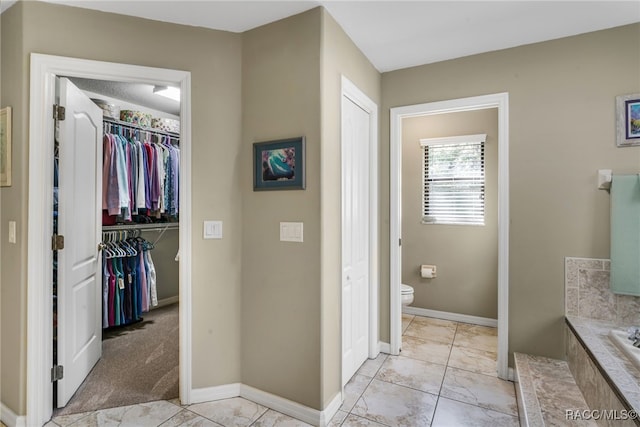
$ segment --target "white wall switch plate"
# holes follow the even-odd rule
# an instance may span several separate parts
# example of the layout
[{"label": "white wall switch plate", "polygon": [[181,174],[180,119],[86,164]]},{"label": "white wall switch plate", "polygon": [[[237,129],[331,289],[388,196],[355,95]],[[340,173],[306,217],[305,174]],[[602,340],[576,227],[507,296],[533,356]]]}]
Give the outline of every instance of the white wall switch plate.
[{"label": "white wall switch plate", "polygon": [[222,221],[204,221],[204,228],[203,239],[222,239],[223,235],[223,225]]},{"label": "white wall switch plate", "polygon": [[8,235],[9,243],[16,243],[16,221],[9,221],[9,230]]},{"label": "white wall switch plate", "polygon": [[280,222],[280,241],[295,242],[303,242],[303,222]]}]

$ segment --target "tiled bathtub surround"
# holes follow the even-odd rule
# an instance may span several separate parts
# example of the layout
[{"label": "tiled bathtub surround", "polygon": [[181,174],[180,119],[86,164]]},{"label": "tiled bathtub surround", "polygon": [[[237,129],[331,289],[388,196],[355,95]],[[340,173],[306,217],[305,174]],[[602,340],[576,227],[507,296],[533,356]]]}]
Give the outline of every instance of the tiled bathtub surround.
[{"label": "tiled bathtub surround", "polygon": [[[592,420],[584,420],[580,422],[567,420],[566,413],[567,408],[577,411],[589,410],[589,408],[569,369],[567,362],[558,360],[518,353],[513,353],[518,385],[516,389],[522,426],[530,427],[561,426],[579,425],[585,427],[597,427],[597,423]],[[522,418],[526,415],[526,419]]]},{"label": "tiled bathtub surround", "polygon": [[[613,294],[610,289],[610,261],[605,259],[595,259],[566,257],[565,262],[565,316],[572,329],[567,329],[566,350],[568,364],[575,379],[591,409],[614,409],[621,410],[626,406],[640,412],[640,373],[609,339],[608,334],[611,329],[626,329],[629,325],[640,325],[640,297]],[[615,389],[627,403],[624,405],[609,384],[615,384]],[[634,423],[621,423],[615,425],[634,425]]]},{"label": "tiled bathtub surround", "polygon": [[610,289],[610,261],[606,259],[598,259],[565,257],[565,314],[567,315],[612,322],[622,325],[640,325],[640,297],[613,294]]},{"label": "tiled bathtub surround", "polygon": [[[606,409],[613,410],[632,409],[640,414],[640,373],[609,339],[608,334],[611,329],[621,328],[610,322],[567,316],[567,323],[571,328],[567,327],[566,351],[569,367],[588,404],[591,409]],[[624,422],[620,420],[609,424],[603,423],[602,425],[628,426],[639,425],[628,420]],[[625,406],[610,386],[610,382],[614,383],[617,391],[626,402]],[[589,350],[589,355],[584,347]]]}]

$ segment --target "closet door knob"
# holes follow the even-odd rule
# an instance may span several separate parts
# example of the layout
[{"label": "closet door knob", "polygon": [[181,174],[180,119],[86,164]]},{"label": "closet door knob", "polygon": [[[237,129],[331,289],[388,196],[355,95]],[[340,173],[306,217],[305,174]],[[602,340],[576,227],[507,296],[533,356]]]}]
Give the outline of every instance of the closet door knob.
[{"label": "closet door knob", "polygon": [[101,251],[106,248],[106,244],[105,244],[101,242],[98,245],[98,251]]}]

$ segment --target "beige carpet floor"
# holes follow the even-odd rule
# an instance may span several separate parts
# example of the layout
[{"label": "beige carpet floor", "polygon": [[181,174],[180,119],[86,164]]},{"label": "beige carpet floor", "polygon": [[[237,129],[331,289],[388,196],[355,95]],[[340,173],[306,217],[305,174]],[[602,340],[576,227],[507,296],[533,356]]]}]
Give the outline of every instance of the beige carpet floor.
[{"label": "beige carpet floor", "polygon": [[179,397],[179,330],[178,303],[143,313],[143,321],[129,326],[103,332],[103,354],[86,379],[66,406],[55,411],[55,416],[71,414],[152,401],[173,399]]}]

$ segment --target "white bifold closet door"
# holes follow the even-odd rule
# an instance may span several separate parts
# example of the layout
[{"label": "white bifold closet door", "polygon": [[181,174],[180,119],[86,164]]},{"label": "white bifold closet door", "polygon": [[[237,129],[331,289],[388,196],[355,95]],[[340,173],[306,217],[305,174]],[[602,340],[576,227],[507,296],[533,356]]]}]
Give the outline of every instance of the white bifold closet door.
[{"label": "white bifold closet door", "polygon": [[369,167],[370,115],[344,95],[342,101],[342,323],[342,384],[346,384],[368,357],[369,339],[369,224],[370,219],[369,204]]},{"label": "white bifold closet door", "polygon": [[101,356],[102,346],[101,300],[102,296],[101,259],[98,246],[101,239],[102,179],[102,110],[66,78],[59,78],[57,84],[60,105],[66,109],[66,118],[58,122],[59,160],[58,234],[64,236],[65,248],[58,251],[57,346],[58,365],[63,365],[64,377],[57,384],[57,407],[65,406]]}]

